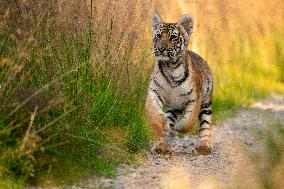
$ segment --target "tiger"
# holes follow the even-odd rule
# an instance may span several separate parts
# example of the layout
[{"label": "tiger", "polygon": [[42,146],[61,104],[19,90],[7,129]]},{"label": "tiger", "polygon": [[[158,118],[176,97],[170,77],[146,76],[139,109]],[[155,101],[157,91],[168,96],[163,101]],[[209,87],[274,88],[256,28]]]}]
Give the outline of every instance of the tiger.
[{"label": "tiger", "polygon": [[150,81],[147,94],[145,106],[147,116],[150,123],[160,138],[160,142],[155,146],[155,151],[171,150],[170,144],[176,136],[177,132],[184,133],[190,133],[199,118],[200,126],[197,143],[195,146],[195,151],[203,155],[207,155],[211,153],[213,149],[212,140],[212,126],[211,122],[212,116],[212,107],[211,103],[213,90],[213,78],[212,73],[208,64],[204,59],[194,52],[187,50],[190,36],[192,35],[194,22],[193,18],[187,14],[183,15],[177,23],[164,23],[158,13],[152,15],[152,42],[155,59],[155,63],[150,76]]}]

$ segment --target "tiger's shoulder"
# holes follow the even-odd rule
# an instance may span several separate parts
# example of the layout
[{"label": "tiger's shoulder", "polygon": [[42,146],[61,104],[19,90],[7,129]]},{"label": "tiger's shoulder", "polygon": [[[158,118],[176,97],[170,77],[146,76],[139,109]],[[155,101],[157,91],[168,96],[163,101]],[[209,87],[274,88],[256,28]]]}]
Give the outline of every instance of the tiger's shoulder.
[{"label": "tiger's shoulder", "polygon": [[212,75],[211,70],[208,63],[199,55],[196,53],[192,51],[187,51],[186,54],[189,58],[191,60],[192,68],[193,66],[193,71],[200,73],[198,74]]},{"label": "tiger's shoulder", "polygon": [[193,64],[197,66],[206,67],[206,69],[210,69],[208,64],[207,61],[204,60],[201,56],[196,53],[192,51],[187,51],[186,53],[187,55],[191,60]]}]

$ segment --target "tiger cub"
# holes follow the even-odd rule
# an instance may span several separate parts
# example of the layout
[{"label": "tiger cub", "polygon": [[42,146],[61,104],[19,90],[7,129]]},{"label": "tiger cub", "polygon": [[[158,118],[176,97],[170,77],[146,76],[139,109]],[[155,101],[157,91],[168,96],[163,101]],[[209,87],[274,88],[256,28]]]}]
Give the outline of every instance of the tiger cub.
[{"label": "tiger cub", "polygon": [[[188,15],[183,15],[177,23],[164,23],[158,14],[154,14],[152,18],[153,47],[156,60],[151,76],[145,108],[150,122],[155,130],[161,137],[161,142],[156,147],[156,151],[170,148],[169,142],[175,137],[177,131],[183,133],[190,132],[199,117],[200,123],[200,127],[197,144],[195,148],[198,153],[205,155],[211,153],[212,149],[211,128],[211,119],[212,115],[211,106],[211,102],[213,87],[213,80],[211,72],[207,62],[202,59],[199,55],[191,51],[187,51],[189,40],[193,30],[193,18]],[[167,107],[166,113],[162,110]]]}]

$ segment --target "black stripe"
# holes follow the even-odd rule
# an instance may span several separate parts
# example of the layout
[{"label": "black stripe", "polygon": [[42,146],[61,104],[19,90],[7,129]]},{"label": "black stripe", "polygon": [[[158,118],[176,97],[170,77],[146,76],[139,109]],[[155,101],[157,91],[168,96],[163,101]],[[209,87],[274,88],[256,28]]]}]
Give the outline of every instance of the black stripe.
[{"label": "black stripe", "polygon": [[203,120],[200,125],[200,126],[204,124],[205,123],[209,124],[210,126],[210,122],[206,121],[208,120]]},{"label": "black stripe", "polygon": [[193,90],[193,87],[190,91],[184,94],[179,95],[181,96],[186,96],[191,94]]},{"label": "black stripe", "polygon": [[169,124],[170,127],[174,127],[174,124]]},{"label": "black stripe", "polygon": [[201,119],[202,114],[211,115],[212,113],[212,111],[210,110],[202,110],[199,115],[199,119]]},{"label": "black stripe", "polygon": [[176,121],[171,117],[166,117],[169,119],[174,122]]},{"label": "black stripe", "polygon": [[187,101],[189,102],[183,103],[183,107],[187,107],[189,104],[194,102],[196,100],[194,99],[192,100]]},{"label": "black stripe", "polygon": [[189,113],[190,112],[191,114],[192,110],[187,110],[184,112]]},{"label": "black stripe", "polygon": [[208,137],[206,136],[210,137],[211,135],[212,134],[208,134],[201,136],[204,137]]},{"label": "black stripe", "polygon": [[174,110],[169,109],[168,108],[167,113],[171,113],[174,117],[176,119],[177,119],[177,115],[176,117]]},{"label": "black stripe", "polygon": [[179,80],[174,80],[174,78],[172,78],[174,83],[177,83],[178,85],[178,86],[182,84],[188,77],[189,75],[188,71],[188,67],[186,66],[183,78]]},{"label": "black stripe", "polygon": [[[189,75],[189,71],[188,68],[187,63],[182,61],[182,64],[186,64],[185,66],[184,77],[179,80],[174,80],[177,78],[175,78],[170,74],[167,72],[171,71],[168,65],[166,64],[169,62],[158,61],[158,65],[159,69],[163,76],[170,85],[172,89],[173,88],[174,88],[180,85],[187,79]],[[167,73],[164,72],[166,71]]]},{"label": "black stripe", "polygon": [[200,128],[199,131],[200,132],[204,130],[212,130],[209,128]]},{"label": "black stripe", "polygon": [[201,109],[205,108],[209,108],[211,106],[211,102],[203,104],[202,103]]},{"label": "black stripe", "polygon": [[154,78],[153,81],[156,85],[157,86],[164,90],[165,90]]},{"label": "black stripe", "polygon": [[174,111],[180,114],[184,113],[183,112],[182,110],[176,109]]},{"label": "black stripe", "polygon": [[162,63],[158,62],[159,69],[163,76],[170,85],[171,85],[169,79],[165,74],[162,67]]},{"label": "black stripe", "polygon": [[157,96],[162,103],[163,105],[164,103],[162,99],[159,94],[158,94],[156,90],[152,89],[151,90],[156,93]]},{"label": "black stripe", "polygon": [[172,24],[168,25],[168,27],[172,29],[176,29],[176,26]]},{"label": "black stripe", "polygon": [[159,100],[158,99],[154,99],[157,103],[159,107],[159,108],[163,109],[163,105],[160,105]]},{"label": "black stripe", "polygon": [[175,62],[172,67],[172,68],[176,69],[181,65],[184,63],[181,61],[177,62],[179,63]]}]

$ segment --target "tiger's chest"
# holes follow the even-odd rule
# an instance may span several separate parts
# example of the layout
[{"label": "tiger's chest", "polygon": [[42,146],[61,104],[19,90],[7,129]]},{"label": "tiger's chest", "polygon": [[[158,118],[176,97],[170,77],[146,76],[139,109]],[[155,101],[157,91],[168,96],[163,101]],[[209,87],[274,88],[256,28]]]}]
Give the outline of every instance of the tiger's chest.
[{"label": "tiger's chest", "polygon": [[165,100],[165,105],[175,109],[180,109],[180,110],[185,108],[190,100],[191,100],[193,96],[192,92],[193,90],[193,85],[190,83],[192,82],[187,81],[178,86],[174,88],[168,87],[168,92],[163,94],[162,95]]},{"label": "tiger's chest", "polygon": [[164,102],[164,105],[168,106],[175,109],[184,109],[187,105],[188,102],[194,98],[194,86],[195,86],[190,76],[189,70],[187,70],[181,67],[180,69],[174,70],[167,70],[161,71],[161,69],[157,70],[156,74],[152,77],[152,88],[157,91],[159,95]]}]

